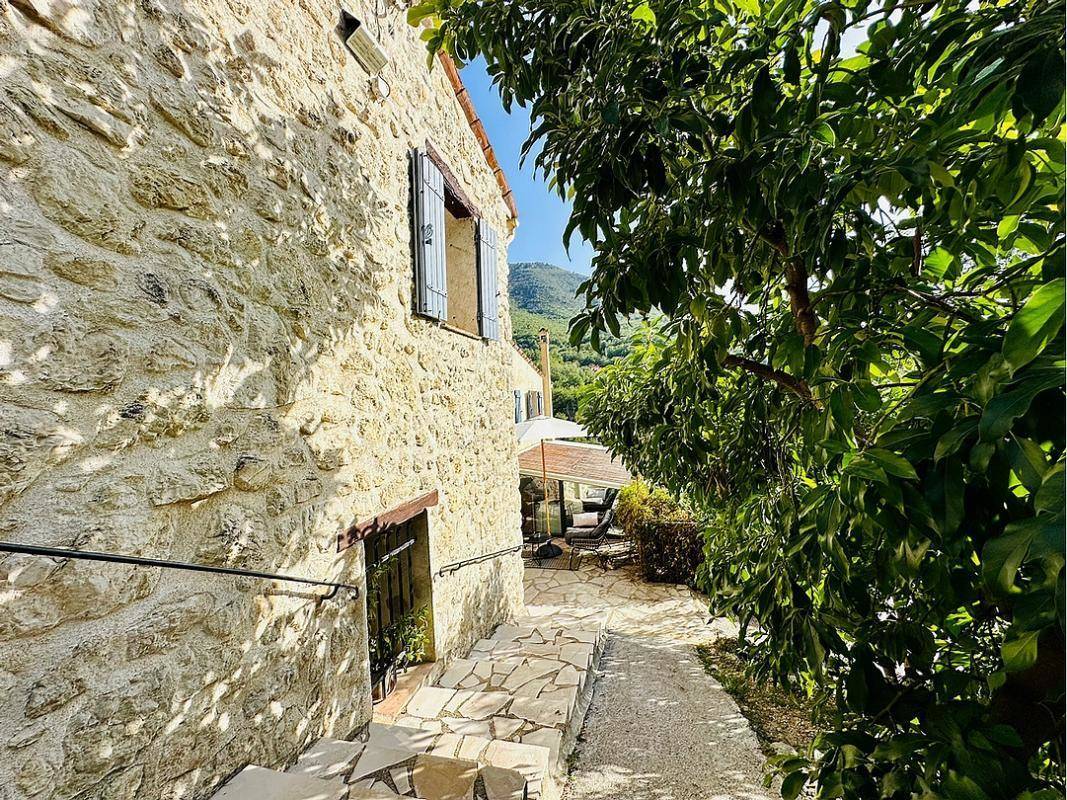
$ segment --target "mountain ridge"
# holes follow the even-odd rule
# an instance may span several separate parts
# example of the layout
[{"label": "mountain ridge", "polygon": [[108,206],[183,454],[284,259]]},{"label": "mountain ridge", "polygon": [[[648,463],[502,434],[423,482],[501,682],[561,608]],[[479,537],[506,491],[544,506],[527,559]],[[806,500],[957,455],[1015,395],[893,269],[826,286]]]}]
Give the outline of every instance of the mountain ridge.
[{"label": "mountain ridge", "polygon": [[579,347],[569,344],[569,321],[584,307],[584,301],[574,294],[587,276],[544,262],[515,262],[509,266],[509,298],[514,342],[535,364],[540,363],[539,329],[546,328],[549,332],[554,408],[555,416],[574,419],[577,413],[579,393],[591,381],[599,368],[629,353],[630,345],[628,338],[603,337],[601,341],[601,352],[594,351],[588,344]]},{"label": "mountain ridge", "polygon": [[567,321],[577,313],[584,304],[575,294],[586,276],[545,262],[517,262],[510,265],[509,292],[512,301],[524,310]]}]

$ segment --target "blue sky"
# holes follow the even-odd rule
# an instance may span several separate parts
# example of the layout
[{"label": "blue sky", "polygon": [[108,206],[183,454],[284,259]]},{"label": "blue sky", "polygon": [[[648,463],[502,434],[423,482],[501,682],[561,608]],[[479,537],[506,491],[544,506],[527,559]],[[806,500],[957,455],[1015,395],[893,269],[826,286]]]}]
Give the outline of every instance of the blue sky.
[{"label": "blue sky", "polygon": [[569,206],[548,189],[544,179],[534,176],[532,156],[523,168],[519,167],[520,149],[530,130],[530,118],[527,109],[514,107],[510,115],[504,111],[499,95],[486,72],[484,62],[480,58],[463,68],[462,77],[486,130],[498,160],[513,190],[519,213],[519,223],[514,240],[509,248],[509,260],[513,262],[528,261],[543,261],[588,275],[592,249],[575,235],[569,258],[561,240],[569,215]]}]

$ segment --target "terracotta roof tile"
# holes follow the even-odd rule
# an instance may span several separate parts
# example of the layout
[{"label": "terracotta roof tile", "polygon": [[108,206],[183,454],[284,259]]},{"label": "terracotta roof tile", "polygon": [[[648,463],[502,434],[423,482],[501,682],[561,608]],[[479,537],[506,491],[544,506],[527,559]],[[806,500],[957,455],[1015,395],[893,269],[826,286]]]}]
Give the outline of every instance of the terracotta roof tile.
[{"label": "terracotta roof tile", "polygon": [[495,176],[511,218],[517,220],[518,214],[512,191],[506,177],[495,156],[493,149],[468,92],[463,84],[459,71],[451,57],[441,50],[438,55],[469,124],[482,150],[484,158]]}]

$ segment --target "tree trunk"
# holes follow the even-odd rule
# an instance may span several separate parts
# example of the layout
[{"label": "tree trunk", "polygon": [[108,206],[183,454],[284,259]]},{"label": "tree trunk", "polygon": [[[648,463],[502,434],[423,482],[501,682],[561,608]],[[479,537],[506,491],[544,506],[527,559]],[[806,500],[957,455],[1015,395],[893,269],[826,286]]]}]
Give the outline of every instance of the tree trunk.
[{"label": "tree trunk", "polygon": [[818,328],[818,321],[813,309],[807,284],[808,274],[804,265],[794,258],[787,262],[786,271],[786,286],[790,301],[790,305],[797,331],[802,335],[805,346],[811,346]]}]

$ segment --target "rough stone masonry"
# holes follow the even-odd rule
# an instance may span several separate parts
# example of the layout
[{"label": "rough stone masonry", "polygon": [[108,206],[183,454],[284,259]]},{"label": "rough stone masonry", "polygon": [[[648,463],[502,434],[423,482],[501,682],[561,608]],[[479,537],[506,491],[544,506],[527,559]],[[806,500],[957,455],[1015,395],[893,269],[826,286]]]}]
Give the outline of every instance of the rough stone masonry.
[{"label": "rough stone masonry", "polygon": [[[449,331],[413,315],[408,151],[431,140],[487,220],[507,239],[511,223],[501,192],[440,65],[428,71],[425,50],[396,2],[347,3],[388,52],[386,98],[341,43],[335,0],[0,0],[0,539],[233,566],[357,582],[363,580],[363,547],[335,553],[338,531],[435,488],[442,501],[428,512],[432,567],[516,544],[519,527],[504,250],[499,253],[502,341],[490,343]],[[64,559],[12,556],[0,559],[0,798],[200,798],[245,763],[282,766],[320,734],[350,734],[369,720],[365,601],[316,600],[314,591],[267,582]],[[521,604],[521,564],[516,554],[432,579],[437,656],[464,649]]]}]

